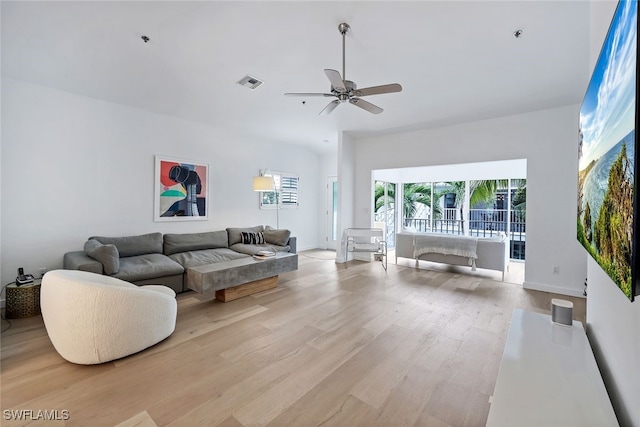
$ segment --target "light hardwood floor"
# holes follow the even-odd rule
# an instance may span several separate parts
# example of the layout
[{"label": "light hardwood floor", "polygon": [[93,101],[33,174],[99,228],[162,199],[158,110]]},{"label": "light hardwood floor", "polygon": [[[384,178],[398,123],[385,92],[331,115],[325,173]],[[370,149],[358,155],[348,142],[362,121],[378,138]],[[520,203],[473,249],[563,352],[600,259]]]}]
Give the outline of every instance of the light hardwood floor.
[{"label": "light hardwood floor", "polygon": [[[53,350],[40,316],[12,321],[12,327],[2,334],[1,365],[2,425],[111,426],[485,426],[513,307],[549,313],[552,294],[525,290],[519,285],[496,281],[479,274],[472,275],[391,264],[386,274],[379,263],[350,262],[348,266],[338,265],[323,251],[301,252],[298,271],[281,275],[279,288],[225,303],[191,293],[179,295],[176,332],[162,343],[137,354],[104,365],[82,366],[66,362]],[[7,420],[7,410],[37,410],[68,411],[69,419],[52,422]],[[574,302],[575,319],[585,321],[585,300],[561,296]]]}]

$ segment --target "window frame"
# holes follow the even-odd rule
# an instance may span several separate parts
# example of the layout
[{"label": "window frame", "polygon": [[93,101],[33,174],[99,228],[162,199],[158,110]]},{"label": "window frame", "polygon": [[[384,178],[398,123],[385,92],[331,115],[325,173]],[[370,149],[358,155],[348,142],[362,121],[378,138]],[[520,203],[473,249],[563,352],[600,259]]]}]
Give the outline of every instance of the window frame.
[{"label": "window frame", "polygon": [[[259,208],[264,210],[277,209],[295,209],[299,208],[299,184],[300,180],[298,175],[293,173],[269,170],[265,170],[261,175],[266,176],[273,177],[276,188],[272,191],[259,192]],[[294,187],[283,187],[287,189],[284,191],[282,185],[283,181],[291,183],[292,182],[296,183]],[[288,199],[294,200],[291,202],[282,202]],[[279,194],[280,203],[276,202]]]}]

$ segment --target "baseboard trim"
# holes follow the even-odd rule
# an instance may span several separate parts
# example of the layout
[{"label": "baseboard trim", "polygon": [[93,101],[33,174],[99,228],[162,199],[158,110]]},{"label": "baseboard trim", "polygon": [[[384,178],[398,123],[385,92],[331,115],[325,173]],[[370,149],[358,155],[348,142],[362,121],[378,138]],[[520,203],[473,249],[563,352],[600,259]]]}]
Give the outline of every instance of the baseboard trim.
[{"label": "baseboard trim", "polygon": [[539,283],[525,281],[523,284],[523,288],[526,289],[541,291],[557,294],[565,295],[575,297],[585,298],[583,292],[584,291],[569,289],[562,287]]}]

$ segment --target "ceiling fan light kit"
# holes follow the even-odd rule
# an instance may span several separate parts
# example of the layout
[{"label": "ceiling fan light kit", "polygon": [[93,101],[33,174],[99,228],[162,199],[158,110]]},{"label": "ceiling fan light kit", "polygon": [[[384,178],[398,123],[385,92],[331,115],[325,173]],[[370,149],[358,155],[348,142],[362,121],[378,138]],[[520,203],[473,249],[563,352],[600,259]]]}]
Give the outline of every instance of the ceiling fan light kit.
[{"label": "ceiling fan light kit", "polygon": [[328,115],[341,103],[347,102],[374,114],[382,113],[383,109],[367,101],[360,98],[364,96],[392,93],[402,91],[402,85],[395,83],[358,89],[356,83],[350,80],[346,80],[345,62],[345,39],[350,27],[347,23],[342,23],[337,27],[342,36],[342,76],[339,71],[331,69],[325,69],[324,72],[331,84],[330,93],[285,93],[286,96],[323,97],[335,97],[336,99],[330,102],[319,114],[322,115]]}]

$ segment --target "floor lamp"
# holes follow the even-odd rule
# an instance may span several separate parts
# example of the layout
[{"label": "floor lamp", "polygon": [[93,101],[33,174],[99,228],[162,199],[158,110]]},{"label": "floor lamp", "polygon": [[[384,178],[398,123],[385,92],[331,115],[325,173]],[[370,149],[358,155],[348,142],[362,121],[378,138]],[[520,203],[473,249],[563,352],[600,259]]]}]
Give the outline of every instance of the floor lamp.
[{"label": "floor lamp", "polygon": [[253,191],[262,192],[275,192],[276,198],[276,210],[277,224],[276,228],[279,229],[279,196],[277,186],[275,180],[272,176],[266,176],[267,171],[259,176],[253,178]]}]

